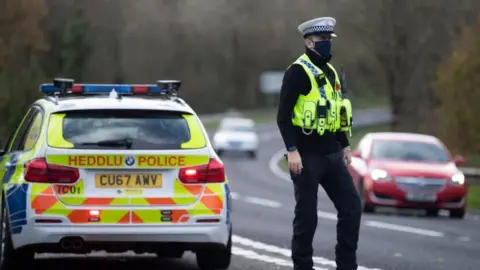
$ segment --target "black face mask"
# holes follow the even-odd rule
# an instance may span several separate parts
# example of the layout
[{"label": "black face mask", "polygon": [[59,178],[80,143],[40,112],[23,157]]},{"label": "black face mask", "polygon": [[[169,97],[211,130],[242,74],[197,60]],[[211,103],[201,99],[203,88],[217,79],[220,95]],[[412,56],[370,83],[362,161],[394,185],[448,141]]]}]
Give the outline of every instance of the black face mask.
[{"label": "black face mask", "polygon": [[319,41],[315,42],[314,49],[317,53],[328,61],[331,59],[331,52],[332,44],[331,40],[322,40],[324,41]]}]

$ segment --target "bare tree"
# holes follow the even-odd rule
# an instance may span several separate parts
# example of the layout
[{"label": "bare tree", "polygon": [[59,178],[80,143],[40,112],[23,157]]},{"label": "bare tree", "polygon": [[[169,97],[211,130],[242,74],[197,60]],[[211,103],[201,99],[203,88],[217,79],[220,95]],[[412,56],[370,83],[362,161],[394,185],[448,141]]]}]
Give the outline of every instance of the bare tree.
[{"label": "bare tree", "polygon": [[394,130],[402,130],[434,132],[435,125],[430,125],[426,123],[435,123],[433,112],[435,97],[431,84],[435,76],[435,69],[451,47],[452,42],[458,34],[458,30],[472,14],[472,1],[442,1],[426,0],[422,1],[406,0],[402,1],[388,0],[362,0],[355,4],[350,2],[348,12],[350,13],[349,20],[350,33],[356,36],[358,41],[364,44],[365,48],[370,48],[369,52],[362,58],[361,56],[356,60],[369,61],[369,65],[375,65],[373,77],[381,77],[389,96],[394,118],[393,126]]}]

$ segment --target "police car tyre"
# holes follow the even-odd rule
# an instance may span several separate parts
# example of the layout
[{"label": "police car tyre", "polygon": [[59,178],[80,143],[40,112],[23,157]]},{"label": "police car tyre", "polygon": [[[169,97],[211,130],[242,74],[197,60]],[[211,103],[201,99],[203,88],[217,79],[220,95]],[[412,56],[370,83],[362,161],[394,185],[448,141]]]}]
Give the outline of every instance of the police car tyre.
[{"label": "police car tyre", "polygon": [[465,215],[465,210],[463,209],[461,210],[451,210],[449,214],[449,217],[455,219],[463,219]]},{"label": "police car tyre", "polygon": [[251,159],[256,159],[257,155],[258,154],[254,151],[249,151],[248,154]]},{"label": "police car tyre", "polygon": [[6,224],[2,228],[2,235],[1,235],[4,239],[4,243],[0,247],[2,258],[0,270],[17,270],[26,269],[29,265],[34,259],[34,253],[21,250],[14,250],[12,240],[10,229],[10,225],[9,216],[5,208],[5,202],[2,194],[2,203],[0,217],[2,217],[1,222]]},{"label": "police car tyre", "polygon": [[201,270],[227,270],[231,262],[232,250],[232,229],[230,228],[229,238],[226,246],[222,247],[208,248],[209,249],[200,250],[196,252],[196,256],[197,264]]}]

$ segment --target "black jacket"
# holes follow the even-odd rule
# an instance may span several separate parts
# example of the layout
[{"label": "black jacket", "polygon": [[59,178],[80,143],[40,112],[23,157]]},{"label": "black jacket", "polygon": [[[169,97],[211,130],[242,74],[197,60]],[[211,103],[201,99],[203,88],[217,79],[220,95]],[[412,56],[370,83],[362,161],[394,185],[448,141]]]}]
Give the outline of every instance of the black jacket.
[{"label": "black jacket", "polygon": [[[349,141],[346,132],[325,132],[322,137],[315,132],[309,135],[305,135],[300,127],[293,126],[292,121],[293,110],[298,98],[300,94],[307,95],[311,89],[311,82],[303,67],[298,64],[292,64],[285,73],[280,94],[280,101],[277,116],[277,123],[287,149],[294,145],[302,155],[313,154],[328,154],[340,151],[343,148],[349,146]],[[306,53],[310,60],[325,73],[330,82],[335,82],[335,75],[332,69],[328,67],[325,60],[310,49],[306,48]]]}]

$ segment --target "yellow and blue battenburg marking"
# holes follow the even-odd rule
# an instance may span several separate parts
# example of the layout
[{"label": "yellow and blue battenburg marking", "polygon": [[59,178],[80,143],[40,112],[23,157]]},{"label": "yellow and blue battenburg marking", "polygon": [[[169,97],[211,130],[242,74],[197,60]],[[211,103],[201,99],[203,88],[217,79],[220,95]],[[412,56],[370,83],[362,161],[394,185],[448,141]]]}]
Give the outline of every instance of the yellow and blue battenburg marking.
[{"label": "yellow and blue battenburg marking", "polygon": [[230,224],[231,210],[231,195],[230,188],[228,183],[227,183],[225,184],[224,185],[225,192],[225,196],[226,212],[226,224]]},{"label": "yellow and blue battenburg marking", "polygon": [[2,181],[6,191],[4,194],[6,197],[5,203],[6,202],[9,215],[10,225],[11,230],[12,234],[18,234],[22,232],[23,226],[27,224],[26,217],[27,196],[28,184],[10,183],[14,175],[17,168],[17,164],[19,160],[20,155],[15,153],[10,156],[10,159],[4,160],[7,157],[3,157],[0,161],[0,163],[4,162],[5,170]]},{"label": "yellow and blue battenburg marking", "polygon": [[[98,198],[81,195],[77,196],[61,195],[56,192],[56,185],[42,184],[33,184],[30,199],[32,209],[36,215],[54,215],[65,216],[72,224],[83,224],[92,223],[89,219],[89,210],[84,208],[78,209],[70,206],[94,206],[99,208],[100,220],[94,223],[101,224],[186,224],[193,218],[205,216],[217,216],[224,213],[228,216],[226,222],[230,222],[230,214],[231,208],[230,193],[228,184],[220,183],[185,185],[176,179],[175,184],[175,194],[171,197],[133,197],[129,199],[129,203],[124,201],[120,204],[118,200],[126,199],[121,197],[113,197],[109,198],[105,197]],[[107,207],[119,204],[134,206],[149,206],[148,208],[136,209],[115,209]],[[164,209],[169,206],[173,207],[169,210]],[[182,205],[186,208],[179,207]],[[162,209],[158,208],[160,205]]]},{"label": "yellow and blue battenburg marking", "polygon": [[22,184],[18,185],[9,185],[6,192],[7,198],[6,203],[7,201],[7,206],[10,214],[9,219],[10,217],[10,226],[12,234],[18,234],[22,232],[23,226],[27,224],[26,215],[27,198],[27,194],[28,184]]}]

